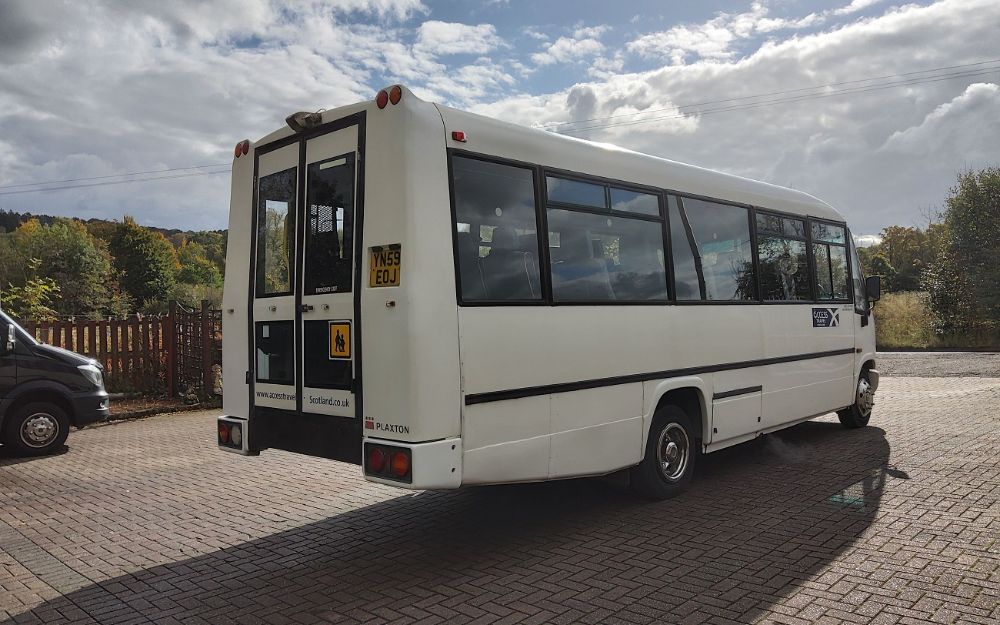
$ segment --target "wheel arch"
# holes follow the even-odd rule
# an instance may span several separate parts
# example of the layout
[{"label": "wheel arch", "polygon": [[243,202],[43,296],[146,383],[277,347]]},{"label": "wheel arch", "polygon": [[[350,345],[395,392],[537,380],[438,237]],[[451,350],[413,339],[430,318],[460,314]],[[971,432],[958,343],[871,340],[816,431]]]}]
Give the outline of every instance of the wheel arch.
[{"label": "wheel arch", "polygon": [[657,410],[666,405],[678,405],[693,421],[692,425],[696,430],[695,434],[700,444],[704,444],[708,438],[709,426],[711,418],[710,403],[706,398],[710,396],[706,382],[700,377],[686,377],[665,380],[655,384],[649,394],[643,422],[643,431],[642,444],[644,450],[653,418]]},{"label": "wheel arch", "polygon": [[59,385],[49,382],[42,383],[28,383],[18,387],[0,403],[0,428],[2,428],[6,417],[24,405],[34,402],[41,402],[52,403],[64,411],[72,425],[76,426],[72,403],[69,398],[68,389],[63,389]]}]

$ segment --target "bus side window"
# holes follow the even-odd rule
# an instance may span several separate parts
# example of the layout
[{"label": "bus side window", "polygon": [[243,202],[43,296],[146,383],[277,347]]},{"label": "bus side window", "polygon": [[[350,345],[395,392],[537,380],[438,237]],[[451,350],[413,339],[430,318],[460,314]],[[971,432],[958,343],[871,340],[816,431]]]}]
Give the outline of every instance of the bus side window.
[{"label": "bus side window", "polygon": [[766,301],[791,301],[812,299],[804,220],[786,218],[781,216],[762,213],[756,215],[756,225],[762,299]]},{"label": "bus side window", "polygon": [[673,262],[676,299],[680,301],[692,301],[704,299],[704,279],[693,248],[693,239],[689,239],[690,231],[690,224],[685,215],[681,214],[677,198],[673,196],[668,196],[671,253]]},{"label": "bus side window", "polygon": [[850,277],[847,272],[847,252],[846,231],[844,227],[836,225],[817,222],[812,222],[811,227],[815,265],[815,277],[818,287],[818,300],[832,301],[845,300],[850,300]]},{"label": "bus side window", "polygon": [[743,301],[755,299],[755,289],[748,210],[743,207],[684,197],[681,201],[681,220],[690,224],[689,239],[693,238],[696,250],[695,267],[702,269],[699,278],[704,280],[704,299],[716,301]]},{"label": "bus side window", "polygon": [[[541,294],[538,261],[539,256],[534,195],[534,173],[532,169],[453,155],[452,165],[454,206],[456,219],[456,251],[459,269],[457,278],[462,302],[541,301]],[[478,224],[472,229],[466,224]]]}]

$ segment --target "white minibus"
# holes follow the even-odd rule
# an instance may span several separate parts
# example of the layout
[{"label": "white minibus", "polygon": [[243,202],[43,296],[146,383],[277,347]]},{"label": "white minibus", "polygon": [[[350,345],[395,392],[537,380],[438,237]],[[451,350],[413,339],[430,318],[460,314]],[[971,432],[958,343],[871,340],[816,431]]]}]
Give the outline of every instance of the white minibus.
[{"label": "white minibus", "polygon": [[380,91],[374,100],[325,111],[290,115],[282,129],[235,148],[223,312],[224,415],[218,421],[218,446],[246,455],[278,449],[359,464],[365,479],[418,490],[603,475],[627,469],[633,489],[652,499],[673,496],[689,484],[697,457],[833,411],[850,429],[868,424],[878,383],[871,304],[879,298],[879,278],[863,278],[850,231],[839,212],[804,193],[622,149],[502,122],[420,100],[399,85]]}]

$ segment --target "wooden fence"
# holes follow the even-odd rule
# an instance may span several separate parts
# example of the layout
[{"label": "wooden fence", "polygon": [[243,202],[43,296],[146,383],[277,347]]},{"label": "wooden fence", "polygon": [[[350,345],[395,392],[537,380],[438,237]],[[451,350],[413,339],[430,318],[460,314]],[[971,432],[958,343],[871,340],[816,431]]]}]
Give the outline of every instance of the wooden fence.
[{"label": "wooden fence", "polygon": [[209,308],[208,302],[203,302],[200,310],[188,310],[176,303],[171,303],[169,315],[133,315],[128,317],[97,320],[72,319],[42,322],[22,321],[22,327],[40,341],[94,358],[104,366],[107,388],[114,392],[139,392],[150,395],[166,394],[171,397],[192,392],[201,396],[212,395],[215,384],[216,371],[221,364],[221,311]]}]

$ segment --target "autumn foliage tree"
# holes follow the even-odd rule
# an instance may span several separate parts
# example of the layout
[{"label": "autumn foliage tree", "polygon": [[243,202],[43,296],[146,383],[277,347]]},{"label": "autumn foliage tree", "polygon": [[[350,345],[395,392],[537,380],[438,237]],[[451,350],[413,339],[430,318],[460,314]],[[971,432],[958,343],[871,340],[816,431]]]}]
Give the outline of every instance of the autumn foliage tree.
[{"label": "autumn foliage tree", "polygon": [[165,302],[175,282],[177,273],[180,267],[174,247],[162,234],[141,226],[131,217],[126,215],[123,220],[116,228],[110,240],[109,247],[114,259],[115,269],[119,272],[123,289],[137,305],[142,306],[151,303]]}]

